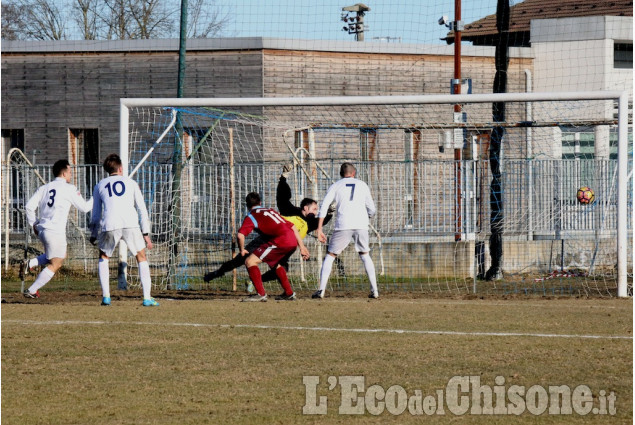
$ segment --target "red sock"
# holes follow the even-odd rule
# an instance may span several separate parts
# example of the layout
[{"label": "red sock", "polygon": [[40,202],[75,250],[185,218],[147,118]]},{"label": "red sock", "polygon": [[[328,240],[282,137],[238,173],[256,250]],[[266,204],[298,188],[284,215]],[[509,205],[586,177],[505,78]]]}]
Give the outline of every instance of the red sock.
[{"label": "red sock", "polygon": [[279,280],[284,290],[286,295],[289,296],[293,294],[294,293],[289,280],[288,279],[287,274],[284,268],[282,267],[277,267],[275,270]]},{"label": "red sock", "polygon": [[250,278],[255,287],[257,292],[260,296],[264,296],[266,293],[263,284],[262,280],[262,276],[258,266],[252,266],[247,269]]}]

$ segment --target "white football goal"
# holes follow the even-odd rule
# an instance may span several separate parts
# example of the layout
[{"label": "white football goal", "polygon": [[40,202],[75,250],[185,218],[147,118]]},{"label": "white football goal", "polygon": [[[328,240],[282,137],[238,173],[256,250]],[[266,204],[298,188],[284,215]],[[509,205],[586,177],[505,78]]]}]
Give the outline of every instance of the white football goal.
[{"label": "white football goal", "polygon": [[[128,173],[141,184],[151,216],[154,247],[149,256],[156,285],[178,289],[211,287],[229,289],[247,280],[243,267],[207,284],[201,277],[235,255],[235,234],[245,213],[243,198],[250,191],[259,191],[266,205],[276,208],[278,186],[283,165],[294,164],[287,180],[295,206],[306,196],[320,201],[331,183],[338,179],[339,165],[344,161],[354,162],[360,178],[368,182],[379,211],[371,221],[371,250],[378,268],[380,289],[447,292],[629,295],[629,269],[632,274],[632,176],[628,154],[632,149],[632,132],[629,125],[628,94],[615,91],[591,92],[292,98],[121,99],[120,153]],[[325,250],[311,234],[305,239],[313,257],[307,263],[294,256],[290,264],[290,277],[298,289],[314,289]],[[364,274],[352,246],[341,255],[332,274],[332,290],[366,289]],[[575,196],[579,187],[590,187],[596,198],[592,204],[579,203]],[[133,265],[122,248],[122,262]],[[135,273],[131,267],[128,278],[134,285]]]}]

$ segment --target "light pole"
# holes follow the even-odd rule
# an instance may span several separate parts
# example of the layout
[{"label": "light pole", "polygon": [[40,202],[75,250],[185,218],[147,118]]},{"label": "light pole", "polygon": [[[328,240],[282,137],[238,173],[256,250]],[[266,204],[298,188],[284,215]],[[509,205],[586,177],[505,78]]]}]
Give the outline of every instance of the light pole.
[{"label": "light pole", "polygon": [[[364,21],[364,14],[372,9],[361,2],[351,6],[343,7],[342,12],[341,20],[347,24],[341,29],[351,34],[355,34],[356,41],[364,41],[364,32],[365,28]],[[349,13],[355,13],[355,16],[349,16]]]}]

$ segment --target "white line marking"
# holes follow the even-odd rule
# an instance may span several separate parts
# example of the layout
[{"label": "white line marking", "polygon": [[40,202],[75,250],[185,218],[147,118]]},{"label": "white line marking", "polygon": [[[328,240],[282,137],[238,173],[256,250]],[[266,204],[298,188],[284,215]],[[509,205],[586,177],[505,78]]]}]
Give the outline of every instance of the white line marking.
[{"label": "white line marking", "polygon": [[[562,309],[564,304],[554,304],[554,300],[545,300],[544,303],[531,303],[523,300],[515,301],[510,300],[498,301],[489,301],[477,299],[473,300],[446,300],[440,299],[436,300],[422,299],[417,299],[411,300],[394,298],[389,300],[392,303],[417,304],[446,305],[465,305],[478,307],[481,306],[502,306],[533,307],[552,308]],[[609,306],[598,304],[581,304],[573,303],[564,306],[568,308],[577,308],[616,309],[616,306]],[[352,298],[348,299],[337,299],[329,298],[328,303],[369,302],[364,299],[361,300]],[[381,302],[386,302],[387,298],[383,298]],[[236,301],[234,300],[222,300],[225,301]]]},{"label": "white line marking", "polygon": [[2,323],[16,323],[24,325],[128,325],[198,327],[236,328],[255,329],[310,331],[344,332],[359,333],[385,333],[431,335],[479,336],[522,337],[555,338],[603,339],[617,339],[632,340],[633,336],[625,336],[570,334],[532,333],[512,332],[479,332],[457,331],[427,330],[389,329],[347,328],[321,327],[266,325],[240,324],[213,324],[178,322],[171,323],[161,322],[151,322],[97,321],[78,321],[58,320],[46,321],[24,320],[6,320]]}]

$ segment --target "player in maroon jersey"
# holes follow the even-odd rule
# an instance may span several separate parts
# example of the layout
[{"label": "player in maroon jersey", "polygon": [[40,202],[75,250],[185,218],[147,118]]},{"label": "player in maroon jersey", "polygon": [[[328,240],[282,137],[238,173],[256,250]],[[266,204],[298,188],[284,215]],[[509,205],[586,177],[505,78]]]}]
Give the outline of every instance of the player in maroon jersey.
[{"label": "player in maroon jersey", "polygon": [[[295,294],[288,279],[285,268],[279,266],[281,262],[289,258],[299,245],[301,255],[304,260],[309,259],[309,253],[302,240],[296,228],[291,223],[287,221],[275,210],[262,207],[259,193],[251,192],[246,196],[246,204],[249,212],[237,234],[240,255],[247,255],[245,262],[249,276],[258,293],[242,301],[266,301],[267,297],[262,280],[262,276],[258,266],[261,262],[265,262],[275,271],[285,293],[275,298],[282,300],[295,300]],[[250,254],[245,248],[245,237],[250,234],[254,229],[269,239]]]}]

